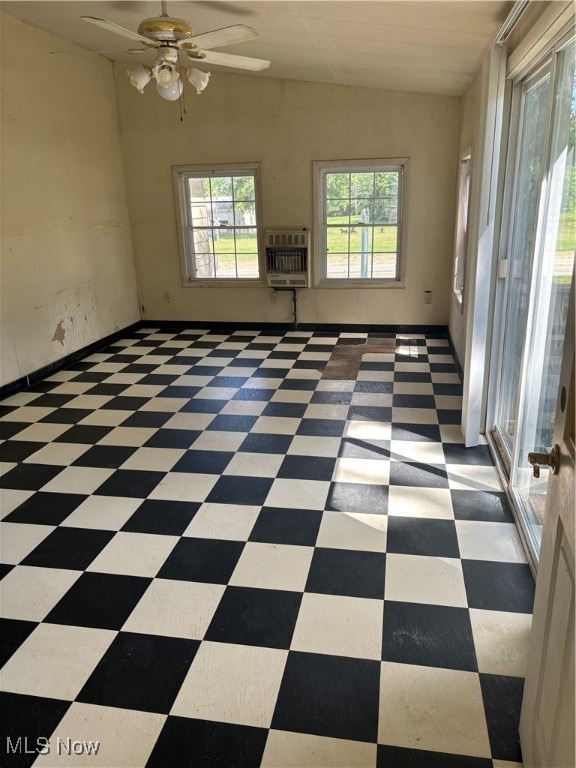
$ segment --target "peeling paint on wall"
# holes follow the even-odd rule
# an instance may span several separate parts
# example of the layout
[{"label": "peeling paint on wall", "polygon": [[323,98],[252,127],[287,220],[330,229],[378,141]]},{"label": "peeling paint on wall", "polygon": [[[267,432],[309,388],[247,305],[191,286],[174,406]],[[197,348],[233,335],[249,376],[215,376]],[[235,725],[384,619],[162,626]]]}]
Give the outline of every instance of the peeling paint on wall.
[{"label": "peeling paint on wall", "polygon": [[52,340],[54,342],[59,342],[64,347],[64,341],[66,334],[64,327],[63,321],[61,319],[57,324]]},{"label": "peeling paint on wall", "polygon": [[59,341],[63,346],[70,347],[84,346],[94,340],[95,330],[97,326],[98,318],[93,281],[88,281],[75,286],[58,291],[56,295],[56,318],[60,318],[57,328],[58,337],[53,339]]}]

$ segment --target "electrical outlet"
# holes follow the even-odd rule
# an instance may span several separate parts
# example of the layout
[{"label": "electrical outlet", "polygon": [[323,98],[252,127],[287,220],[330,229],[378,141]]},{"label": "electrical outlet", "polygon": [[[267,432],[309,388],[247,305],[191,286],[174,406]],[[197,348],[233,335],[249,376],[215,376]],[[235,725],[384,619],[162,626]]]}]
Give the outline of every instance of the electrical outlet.
[{"label": "electrical outlet", "polygon": [[430,290],[425,290],[424,293],[424,303],[427,304],[431,304],[432,302],[432,291]]},{"label": "electrical outlet", "polygon": [[172,296],[171,291],[167,290],[165,290],[163,295],[164,299],[164,303],[165,301],[167,303],[172,302]]},{"label": "electrical outlet", "polygon": [[276,290],[272,290],[271,293],[271,302],[275,303],[277,301],[277,297],[278,293]]}]

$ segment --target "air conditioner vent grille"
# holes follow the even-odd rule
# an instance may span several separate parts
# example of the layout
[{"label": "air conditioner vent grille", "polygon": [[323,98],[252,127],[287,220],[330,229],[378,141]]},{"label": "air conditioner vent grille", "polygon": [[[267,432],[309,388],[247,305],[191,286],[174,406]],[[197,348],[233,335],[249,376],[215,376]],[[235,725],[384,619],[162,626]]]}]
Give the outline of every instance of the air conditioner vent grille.
[{"label": "air conditioner vent grille", "polygon": [[307,272],[307,267],[308,255],[307,248],[288,248],[266,247],[267,272],[274,272],[292,273],[296,272]]},{"label": "air conditioner vent grille", "polygon": [[268,230],[265,234],[266,246],[274,247],[285,246],[302,246],[307,248],[308,244],[308,231],[304,230],[291,231],[287,230]]},{"label": "air conditioner vent grille", "polygon": [[265,232],[265,245],[267,276],[268,285],[272,287],[278,286],[295,287],[309,287],[309,232],[305,229],[299,230],[269,230]]}]

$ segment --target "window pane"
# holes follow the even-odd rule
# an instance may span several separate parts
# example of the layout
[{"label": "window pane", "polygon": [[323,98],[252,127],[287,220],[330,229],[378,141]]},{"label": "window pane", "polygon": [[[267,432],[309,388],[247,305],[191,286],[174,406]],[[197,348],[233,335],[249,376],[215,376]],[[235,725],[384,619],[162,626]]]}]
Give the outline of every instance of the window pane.
[{"label": "window pane", "polygon": [[358,262],[358,273],[353,276],[363,278],[370,278],[372,269],[371,265],[372,261],[372,232],[370,227],[365,227],[359,234],[360,247],[358,252],[351,253],[351,259],[355,266]]},{"label": "window pane", "polygon": [[348,253],[329,253],[327,259],[327,264],[326,277],[333,279],[337,279],[348,278]]},{"label": "window pane", "polygon": [[340,224],[345,225],[349,224],[350,211],[349,200],[337,200],[331,199],[327,201],[326,210],[327,223],[334,225]]},{"label": "window pane", "polygon": [[333,227],[329,227],[327,230],[327,235],[326,239],[327,249],[329,253],[346,253],[348,250],[349,228]]},{"label": "window pane", "polygon": [[216,277],[223,278],[236,278],[236,262],[235,255],[229,252],[225,253],[219,252],[217,251],[215,255],[216,267]]},{"label": "window pane", "polygon": [[247,228],[245,229],[240,229],[236,230],[236,250],[238,254],[245,253],[257,253],[257,232],[255,228]]},{"label": "window pane", "polygon": [[251,202],[234,202],[233,218],[231,218],[230,223],[238,227],[247,227],[254,226],[256,222],[256,218],[255,203]]},{"label": "window pane", "polygon": [[383,226],[377,227],[374,227],[374,250],[382,252],[397,252],[397,239],[398,231],[396,226]]},{"label": "window pane", "polygon": [[361,277],[361,257],[359,253],[350,253],[350,260],[349,277],[354,279],[355,278],[357,279]]},{"label": "window pane", "polygon": [[384,172],[377,172],[375,175],[375,197],[391,197],[397,199],[398,197],[399,183],[399,177],[400,175],[398,171],[388,171]]},{"label": "window pane", "polygon": [[396,254],[384,253],[373,253],[372,274],[373,278],[386,279],[394,279],[397,275],[397,263]]},{"label": "window pane", "polygon": [[198,196],[202,199],[210,200],[211,196],[210,178],[189,178],[188,182],[190,187],[191,193]]},{"label": "window pane", "polygon": [[374,172],[357,172],[351,174],[351,199],[364,198],[370,198],[374,197]]},{"label": "window pane", "polygon": [[363,248],[365,237],[362,232],[361,234],[360,228],[355,227],[351,227],[350,230],[349,248],[350,252],[359,253]]},{"label": "window pane", "polygon": [[191,224],[196,227],[206,227],[211,225],[211,213],[209,205],[203,204],[192,204],[190,207],[190,212]]},{"label": "window pane", "polygon": [[257,278],[259,274],[258,253],[242,253],[238,255],[238,277],[247,279],[250,278]]},{"label": "window pane", "polygon": [[243,225],[249,227],[255,227],[257,224],[256,203],[252,201],[253,202],[241,203],[241,208],[243,220]]},{"label": "window pane", "polygon": [[211,177],[211,193],[212,197],[222,201],[225,200],[232,200],[232,177]]},{"label": "window pane", "polygon": [[229,226],[233,225],[233,203],[230,201],[223,201],[215,197],[212,202],[213,217],[214,225],[217,226]]},{"label": "window pane", "polygon": [[188,178],[187,182],[188,186],[188,194],[191,202],[202,202],[209,201],[211,196],[210,193],[209,184],[207,179],[195,178]]},{"label": "window pane", "polygon": [[233,178],[233,193],[235,201],[255,201],[255,193],[254,178],[251,176],[238,176]]},{"label": "window pane", "polygon": [[388,197],[375,200],[374,206],[375,214],[374,222],[382,224],[395,223],[398,221],[398,203],[397,199]]},{"label": "window pane", "polygon": [[233,233],[234,231],[233,227],[221,227],[214,231],[218,236],[218,241],[219,245],[217,249],[219,251],[223,251],[222,244],[224,243],[229,245],[224,247],[224,250],[229,251],[234,251],[234,237]]},{"label": "window pane", "polygon": [[207,278],[214,277],[214,267],[212,255],[212,239],[210,230],[197,230],[191,232],[194,263],[194,272],[197,277]]},{"label": "window pane", "polygon": [[358,202],[358,214],[354,220],[354,224],[361,223],[368,224],[373,222],[374,212],[374,199],[360,199]]},{"label": "window pane", "polygon": [[363,226],[359,228],[361,243],[361,252],[371,253],[373,249],[374,233],[374,227],[370,226]]},{"label": "window pane", "polygon": [[350,197],[350,174],[346,173],[326,173],[326,198],[347,199]]},{"label": "window pane", "polygon": [[209,192],[209,187],[203,183],[207,180],[199,179],[188,179],[188,198],[190,205],[190,212],[191,222],[196,226],[207,226],[210,224],[212,215],[211,206],[211,200]]}]

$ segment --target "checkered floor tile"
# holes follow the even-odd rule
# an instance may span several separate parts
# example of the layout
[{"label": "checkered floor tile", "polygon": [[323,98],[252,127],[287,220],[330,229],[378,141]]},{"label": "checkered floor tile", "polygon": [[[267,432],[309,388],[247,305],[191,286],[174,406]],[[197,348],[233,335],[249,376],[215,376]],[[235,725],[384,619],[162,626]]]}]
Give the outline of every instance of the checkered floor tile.
[{"label": "checkered floor tile", "polygon": [[[364,355],[356,381],[322,380],[321,373],[336,344],[359,344],[372,334],[187,330],[160,331],[145,328],[0,403],[2,718],[6,736],[0,745],[2,765],[171,766],[450,768],[512,767],[521,761],[517,731],[533,596],[532,576],[486,445],[465,449],[459,433],[461,385],[446,338],[397,335],[395,353]],[[100,742],[97,754],[86,755],[90,742]]]}]

